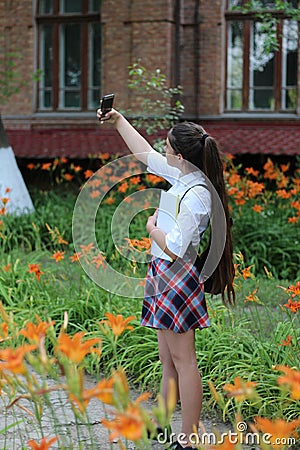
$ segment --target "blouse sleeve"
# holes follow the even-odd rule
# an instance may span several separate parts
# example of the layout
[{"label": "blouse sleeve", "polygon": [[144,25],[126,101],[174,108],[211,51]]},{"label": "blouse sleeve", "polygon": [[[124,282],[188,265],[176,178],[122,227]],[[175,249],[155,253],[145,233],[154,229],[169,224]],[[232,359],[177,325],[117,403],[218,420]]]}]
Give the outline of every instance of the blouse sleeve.
[{"label": "blouse sleeve", "polygon": [[147,169],[149,172],[162,177],[168,181],[172,186],[177,181],[181,173],[182,172],[178,169],[169,165],[165,156],[154,150],[152,150],[148,155],[148,159],[147,161],[148,165]]}]

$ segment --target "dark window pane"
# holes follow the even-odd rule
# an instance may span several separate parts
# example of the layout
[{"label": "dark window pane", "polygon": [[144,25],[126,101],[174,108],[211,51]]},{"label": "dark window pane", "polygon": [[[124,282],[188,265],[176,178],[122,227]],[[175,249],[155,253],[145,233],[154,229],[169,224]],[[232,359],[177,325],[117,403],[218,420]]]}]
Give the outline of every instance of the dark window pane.
[{"label": "dark window pane", "polygon": [[[242,38],[243,26],[242,22],[236,21],[230,23],[228,29],[229,34],[228,39],[227,62],[228,60],[227,69],[227,88],[228,92],[227,99],[227,109],[237,109],[239,103],[241,108],[240,100],[236,101],[234,100],[236,93],[241,91],[243,84],[243,40]],[[232,93],[234,89],[235,94]],[[231,102],[234,101],[234,104]]]},{"label": "dark window pane", "polygon": [[242,0],[229,0],[228,3],[229,9],[232,9],[237,7],[241,7],[242,5]]},{"label": "dark window pane", "polygon": [[242,108],[242,90],[235,90],[231,89],[233,90],[228,90],[227,97],[227,103],[231,106],[227,109],[236,110],[241,110]]},{"label": "dark window pane", "polygon": [[100,89],[101,71],[101,27],[100,23],[95,23],[90,25],[89,30],[89,52],[90,56],[89,63],[89,82],[88,105],[89,108],[94,108],[98,106],[99,102]]},{"label": "dark window pane", "polygon": [[66,13],[70,13],[75,12],[73,13],[78,13],[82,12],[82,0],[61,0],[61,12]]},{"label": "dark window pane", "polygon": [[80,108],[81,100],[80,92],[76,91],[66,91],[63,93],[64,103],[64,108]]},{"label": "dark window pane", "polygon": [[288,86],[296,86],[297,82],[297,78],[298,44],[298,25],[297,21],[287,20],[284,21],[283,42],[283,79],[284,83]]},{"label": "dark window pane", "polygon": [[276,5],[276,1],[264,0],[260,0],[261,6],[265,8],[274,9]]},{"label": "dark window pane", "polygon": [[296,88],[292,88],[294,89],[287,89],[285,95],[285,105],[284,105],[286,109],[296,109],[297,105],[297,92]]},{"label": "dark window pane", "polygon": [[[81,41],[80,24],[69,24],[61,27],[60,38],[60,86],[61,90],[60,103],[60,107],[71,107],[70,103],[72,96],[68,96],[68,105],[65,104],[64,90],[68,90],[67,88],[81,87],[81,59],[80,55],[81,49]],[[78,108],[77,96],[73,106]]]},{"label": "dark window pane", "polygon": [[255,89],[250,91],[250,109],[261,109],[274,110],[275,108],[274,90],[272,89],[264,88],[266,89]]},{"label": "dark window pane", "polygon": [[99,12],[100,10],[101,0],[89,0],[89,11],[92,12]]},{"label": "dark window pane", "polygon": [[39,6],[40,5],[39,9],[39,13],[42,14],[49,14],[53,13],[53,7],[52,9],[53,1],[51,0],[40,0]]},{"label": "dark window pane", "polygon": [[40,68],[42,71],[42,75],[41,79],[39,83],[40,87],[40,108],[47,108],[51,106],[52,96],[51,98],[52,82],[53,59],[52,36],[52,25],[45,25],[40,27]]}]

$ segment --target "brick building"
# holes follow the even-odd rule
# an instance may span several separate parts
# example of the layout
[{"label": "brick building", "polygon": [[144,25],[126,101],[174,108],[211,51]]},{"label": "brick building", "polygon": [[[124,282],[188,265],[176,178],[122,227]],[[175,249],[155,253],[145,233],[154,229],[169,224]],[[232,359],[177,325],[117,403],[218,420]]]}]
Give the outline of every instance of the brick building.
[{"label": "brick building", "polygon": [[[183,118],[200,122],[219,142],[224,150],[231,153],[300,154],[300,81],[299,32],[298,22],[286,13],[274,11],[275,1],[262,1],[275,16],[278,40],[278,51],[266,54],[263,48],[266,35],[253,13],[243,14],[233,8],[247,2],[243,0],[101,0],[0,0],[0,50],[4,57],[9,51],[19,52],[18,69],[25,84],[1,109],[3,119],[11,146],[18,157],[44,157],[65,156],[80,158],[106,151],[119,152],[124,149],[124,144],[115,131],[107,126],[99,127],[94,113],[101,94],[115,92],[117,109],[139,111],[128,85],[128,66],[140,58],[143,65],[149,69],[157,67],[166,74],[171,86],[181,85],[183,90],[182,101],[185,107]],[[43,70],[41,81],[32,81],[32,74],[38,69]],[[285,0],[288,6],[298,8],[298,2]]]}]

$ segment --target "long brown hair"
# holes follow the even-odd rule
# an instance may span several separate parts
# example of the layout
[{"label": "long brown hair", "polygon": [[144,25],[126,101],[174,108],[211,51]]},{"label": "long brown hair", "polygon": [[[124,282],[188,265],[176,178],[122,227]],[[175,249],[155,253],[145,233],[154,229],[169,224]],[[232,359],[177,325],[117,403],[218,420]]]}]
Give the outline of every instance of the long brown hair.
[{"label": "long brown hair", "polygon": [[[228,202],[224,179],[223,164],[220,151],[214,138],[207,134],[202,126],[191,122],[177,123],[169,132],[168,137],[171,146],[176,154],[181,154],[185,159],[198,168],[207,176],[215,189],[221,201],[225,215],[226,221],[226,240],[222,256],[216,268],[215,276],[216,282],[220,288],[223,303],[231,305],[235,303],[235,294],[233,284],[234,277],[233,248],[231,229],[231,219],[229,213]],[[213,195],[212,197],[212,213],[214,210]],[[208,253],[209,247],[204,251]]]}]

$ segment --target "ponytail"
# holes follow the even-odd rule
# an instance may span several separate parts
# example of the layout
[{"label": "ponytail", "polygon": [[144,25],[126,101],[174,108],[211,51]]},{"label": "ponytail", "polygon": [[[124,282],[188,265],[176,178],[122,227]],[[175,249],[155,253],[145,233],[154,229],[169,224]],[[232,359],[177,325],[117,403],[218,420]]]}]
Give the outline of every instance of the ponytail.
[{"label": "ponytail", "polygon": [[[185,159],[200,169],[207,177],[212,184],[222,204],[226,221],[226,238],[223,253],[212,277],[213,286],[211,292],[220,292],[222,297],[222,302],[226,305],[235,305],[234,281],[235,271],[233,261],[233,246],[231,228],[232,222],[229,214],[228,201],[225,185],[223,170],[223,162],[221,158],[219,149],[214,138],[207,134],[201,126],[190,122],[177,124],[170,131],[168,135],[169,141],[173,149],[177,153],[181,153]],[[211,242],[211,236],[208,245],[201,255],[203,259],[209,253]],[[211,221],[214,221],[214,197],[212,194],[212,214]]]}]

